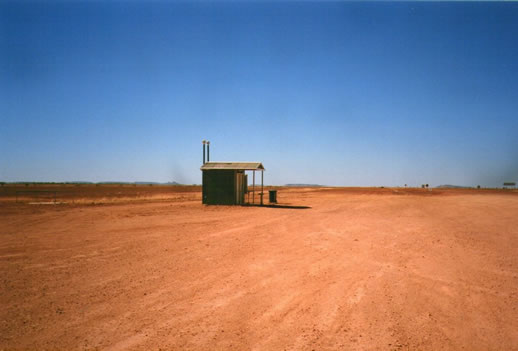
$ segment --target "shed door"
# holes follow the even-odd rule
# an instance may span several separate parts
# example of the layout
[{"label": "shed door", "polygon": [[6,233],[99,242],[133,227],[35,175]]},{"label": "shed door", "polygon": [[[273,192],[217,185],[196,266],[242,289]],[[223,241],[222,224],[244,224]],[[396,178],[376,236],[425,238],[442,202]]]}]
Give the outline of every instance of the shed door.
[{"label": "shed door", "polygon": [[244,172],[236,172],[236,180],[235,184],[236,188],[235,192],[236,196],[236,204],[243,204],[244,202],[244,187],[245,177]]}]

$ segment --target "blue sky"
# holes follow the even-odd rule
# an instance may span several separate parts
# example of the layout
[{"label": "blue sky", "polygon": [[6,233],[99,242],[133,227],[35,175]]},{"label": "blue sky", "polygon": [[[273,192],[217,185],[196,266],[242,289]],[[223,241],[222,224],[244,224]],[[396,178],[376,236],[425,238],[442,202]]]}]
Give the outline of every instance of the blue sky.
[{"label": "blue sky", "polygon": [[266,167],[265,178],[267,184],[304,183],[351,186],[446,184],[500,186],[505,181],[518,181],[518,3],[308,2],[235,2],[212,3],[160,2],[73,2],[0,3],[0,181],[175,181],[187,183],[201,183],[202,139],[211,140],[211,160],[262,161]]}]

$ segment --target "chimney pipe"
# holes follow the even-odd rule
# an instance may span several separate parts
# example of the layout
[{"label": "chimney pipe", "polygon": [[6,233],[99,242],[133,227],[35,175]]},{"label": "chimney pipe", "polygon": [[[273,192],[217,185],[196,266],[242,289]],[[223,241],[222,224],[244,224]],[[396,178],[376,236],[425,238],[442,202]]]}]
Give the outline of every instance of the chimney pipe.
[{"label": "chimney pipe", "polygon": [[207,162],[210,162],[210,141],[207,141]]},{"label": "chimney pipe", "polygon": [[205,146],[206,144],[206,140],[204,140],[202,141],[203,147],[203,164],[205,164],[205,150],[206,146]]}]

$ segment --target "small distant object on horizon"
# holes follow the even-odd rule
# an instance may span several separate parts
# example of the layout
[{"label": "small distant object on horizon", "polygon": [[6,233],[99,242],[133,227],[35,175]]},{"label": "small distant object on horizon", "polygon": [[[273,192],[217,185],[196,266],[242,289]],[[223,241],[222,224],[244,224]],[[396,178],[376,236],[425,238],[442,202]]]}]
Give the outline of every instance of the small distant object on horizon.
[{"label": "small distant object on horizon", "polygon": [[516,182],[504,182],[503,185],[504,188],[510,187],[514,187],[512,188],[516,187]]}]

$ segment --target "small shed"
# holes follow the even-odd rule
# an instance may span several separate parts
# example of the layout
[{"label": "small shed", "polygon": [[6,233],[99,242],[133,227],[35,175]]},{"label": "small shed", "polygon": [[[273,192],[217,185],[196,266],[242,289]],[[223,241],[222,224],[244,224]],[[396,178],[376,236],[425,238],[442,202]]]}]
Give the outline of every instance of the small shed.
[{"label": "small shed", "polygon": [[250,195],[248,191],[248,178],[245,171],[253,171],[253,182],[252,203],[255,199],[255,171],[261,171],[261,191],[260,196],[262,205],[263,201],[263,173],[265,169],[260,162],[206,162],[201,166],[202,176],[202,204],[209,204],[232,205],[240,205],[245,204],[245,194],[248,194],[248,202],[250,202]]}]

